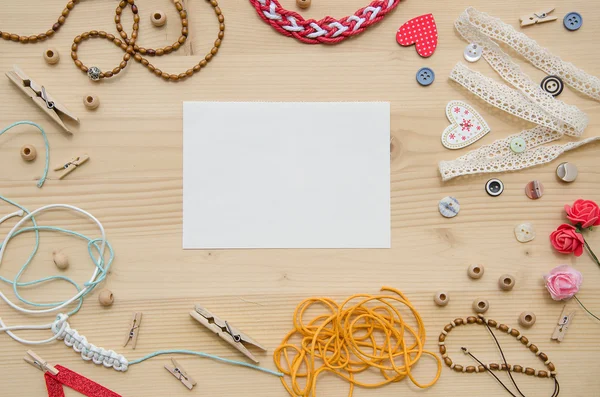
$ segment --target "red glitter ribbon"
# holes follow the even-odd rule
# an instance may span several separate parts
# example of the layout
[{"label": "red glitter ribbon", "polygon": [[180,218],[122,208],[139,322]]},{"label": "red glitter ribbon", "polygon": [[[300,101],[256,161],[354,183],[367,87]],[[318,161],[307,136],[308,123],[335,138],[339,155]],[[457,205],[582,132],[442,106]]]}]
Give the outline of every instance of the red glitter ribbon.
[{"label": "red glitter ribbon", "polygon": [[63,386],[67,386],[89,397],[122,397],[122,396],[85,377],[79,374],[59,365],[53,366],[60,372],[55,376],[48,372],[45,373],[45,377],[46,385],[49,397],[65,397]]}]

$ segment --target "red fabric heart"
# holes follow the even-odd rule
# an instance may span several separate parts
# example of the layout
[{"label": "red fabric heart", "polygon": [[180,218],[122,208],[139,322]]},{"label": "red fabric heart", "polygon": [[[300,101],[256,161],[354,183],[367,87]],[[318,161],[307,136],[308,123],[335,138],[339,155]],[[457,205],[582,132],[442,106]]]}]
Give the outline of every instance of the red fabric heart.
[{"label": "red fabric heart", "polygon": [[427,14],[412,19],[403,24],[398,30],[396,38],[398,43],[403,46],[409,46],[415,44],[417,53],[422,57],[430,57],[434,52],[437,46],[438,38],[437,27],[434,18],[432,14]]}]

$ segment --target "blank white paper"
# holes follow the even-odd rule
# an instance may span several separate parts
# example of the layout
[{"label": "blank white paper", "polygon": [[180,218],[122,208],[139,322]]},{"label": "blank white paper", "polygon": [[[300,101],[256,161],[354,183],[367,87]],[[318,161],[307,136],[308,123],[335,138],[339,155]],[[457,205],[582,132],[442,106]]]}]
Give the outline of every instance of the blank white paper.
[{"label": "blank white paper", "polygon": [[263,248],[390,248],[390,105],[384,102],[352,103],[338,103],[184,102],[183,180],[183,249]]}]

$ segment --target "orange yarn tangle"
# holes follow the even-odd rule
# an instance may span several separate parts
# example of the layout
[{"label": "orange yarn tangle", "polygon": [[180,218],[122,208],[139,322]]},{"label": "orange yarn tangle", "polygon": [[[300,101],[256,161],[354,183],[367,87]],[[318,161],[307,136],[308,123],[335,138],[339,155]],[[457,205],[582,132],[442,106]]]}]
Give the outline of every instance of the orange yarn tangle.
[{"label": "orange yarn tangle", "polygon": [[[419,314],[404,294],[395,289],[383,287],[381,291],[389,294],[383,295],[356,294],[348,298],[340,305],[328,298],[309,298],[300,303],[294,313],[294,328],[285,337],[281,344],[274,352],[274,361],[279,371],[285,374],[281,381],[291,397],[316,396],[317,378],[324,372],[332,372],[350,383],[349,397],[353,395],[354,386],[373,388],[400,381],[407,377],[418,387],[427,388],[436,383],[441,373],[441,360],[432,352],[424,350],[426,336],[423,322]],[[437,365],[436,375],[430,383],[423,384],[414,379],[411,371],[423,354],[433,357]],[[374,383],[364,383],[356,379],[357,374],[374,368],[382,375],[383,379]],[[417,324],[417,330],[406,324],[397,305],[403,305],[410,310]],[[318,315],[306,323],[304,319],[305,313],[314,306],[326,309],[327,313]],[[294,344],[291,340],[301,338],[299,345]]]}]

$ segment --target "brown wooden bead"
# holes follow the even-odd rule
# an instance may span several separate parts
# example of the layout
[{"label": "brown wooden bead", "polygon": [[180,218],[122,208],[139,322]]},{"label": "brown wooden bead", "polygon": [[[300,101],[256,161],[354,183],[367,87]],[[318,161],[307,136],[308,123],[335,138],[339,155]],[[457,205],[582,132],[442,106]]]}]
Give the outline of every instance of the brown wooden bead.
[{"label": "brown wooden bead", "polygon": [[165,72],[164,71],[161,75],[162,78],[166,80],[168,80],[170,77],[171,76],[167,73]]},{"label": "brown wooden bead", "polygon": [[523,371],[523,367],[519,365],[514,365],[513,368],[513,372],[517,373],[521,373]]},{"label": "brown wooden bead", "polygon": [[77,60],[78,58],[77,53],[74,51],[71,52],[71,57],[73,60]]},{"label": "brown wooden bead", "polygon": [[446,332],[450,332],[452,330],[453,326],[451,324],[447,324],[444,328],[444,329]]},{"label": "brown wooden bead", "polygon": [[478,366],[479,372],[484,372],[486,369],[484,366],[480,365]]},{"label": "brown wooden bead", "polygon": [[500,368],[499,364],[493,363],[492,363],[489,365],[490,369],[494,370],[498,370]]},{"label": "brown wooden bead", "polygon": [[445,341],[445,337],[447,337],[443,334],[440,334],[438,340],[440,341],[438,342],[443,342]]},{"label": "brown wooden bead", "polygon": [[51,29],[49,30],[45,33],[48,38],[53,36],[55,32],[55,31]]},{"label": "brown wooden bead", "polygon": [[466,372],[468,373],[472,373],[475,372],[475,367],[473,366],[467,366],[466,368]]},{"label": "brown wooden bead", "polygon": [[217,1],[215,0],[211,0],[210,2],[213,7],[217,7],[218,5]]},{"label": "brown wooden bead", "polygon": [[140,54],[138,53],[137,53],[134,55],[134,59],[139,62],[141,62],[142,58]]},{"label": "brown wooden bead", "polygon": [[483,319],[479,317],[478,317],[476,321],[477,321],[477,324],[481,324],[480,325],[484,323]]},{"label": "brown wooden bead", "polygon": [[114,296],[112,292],[106,289],[99,292],[98,299],[99,301],[102,306],[111,306],[114,302]]},{"label": "brown wooden bead", "polygon": [[11,34],[10,37],[11,40],[16,42],[19,41],[20,36],[19,38],[19,36],[15,34]]},{"label": "brown wooden bead", "polygon": [[154,73],[155,75],[160,77],[162,75],[162,71],[160,69],[156,68],[154,71]]},{"label": "brown wooden bead", "polygon": [[508,328],[509,328],[508,326],[504,324],[499,324],[501,325],[497,328],[501,331],[504,332],[508,332]]},{"label": "brown wooden bead", "polygon": [[445,357],[447,358],[444,358],[444,361],[446,365],[450,367],[452,365],[452,361],[449,357]]},{"label": "brown wooden bead", "polygon": [[180,44],[184,44],[186,40],[186,37],[184,36],[180,36],[178,40],[178,41]]},{"label": "brown wooden bead", "polygon": [[217,54],[218,53],[218,49],[217,47],[213,47],[211,50],[211,55],[213,55],[213,56]]},{"label": "brown wooden bead", "polygon": [[140,19],[139,14],[135,14],[133,18],[135,24],[139,24]]},{"label": "brown wooden bead", "polygon": [[126,61],[122,61],[119,66],[120,66],[121,69],[123,69],[127,66],[127,62]]},{"label": "brown wooden bead", "polygon": [[79,35],[74,38],[74,43],[77,44],[81,43],[82,39],[83,38]]},{"label": "brown wooden bead", "polygon": [[201,66],[202,65],[198,64],[194,66],[193,69],[194,72],[199,72],[201,70]]},{"label": "brown wooden bead", "polygon": [[222,12],[220,8],[221,7],[216,6],[215,8],[214,6],[214,10],[217,15],[221,15],[222,13]]},{"label": "brown wooden bead", "polygon": [[178,79],[181,80],[182,80],[188,77],[186,73],[181,73],[178,75]]},{"label": "brown wooden bead", "polygon": [[519,336],[520,333],[519,330],[513,328],[510,333],[511,335],[515,337]]},{"label": "brown wooden bead", "polygon": [[132,4],[131,9],[133,13],[134,14],[138,14],[138,7],[135,5],[133,5]]},{"label": "brown wooden bead", "polygon": [[75,65],[79,68],[81,68],[83,65],[81,61],[80,60],[76,60],[75,63]]},{"label": "brown wooden bead", "polygon": [[181,3],[177,2],[175,4],[176,8],[178,11],[182,11],[183,9],[183,7]]},{"label": "brown wooden bead", "polygon": [[182,45],[178,42],[174,42],[172,46],[174,50],[178,50],[180,47]]},{"label": "brown wooden bead", "polygon": [[461,365],[455,365],[454,370],[457,372],[462,372],[463,368],[463,366]]},{"label": "brown wooden bead", "polygon": [[85,73],[87,73],[89,69],[84,65],[83,64],[80,66],[80,70],[81,70]]},{"label": "brown wooden bead", "polygon": [[10,40],[11,35],[9,34],[11,33],[6,32],[2,32],[2,38],[5,40]]},{"label": "brown wooden bead", "polygon": [[88,33],[90,33],[90,36],[95,37],[97,37],[99,34],[100,33],[96,30],[92,30]]},{"label": "brown wooden bead", "polygon": [[113,75],[112,71],[106,71],[108,72],[104,72],[106,78],[109,78],[113,76]]},{"label": "brown wooden bead", "polygon": [[59,30],[61,25],[58,22],[56,23],[52,26],[52,30],[56,32],[57,31]]},{"label": "brown wooden bead", "polygon": [[69,15],[70,11],[68,8],[65,8],[62,12],[62,16],[67,17]]},{"label": "brown wooden bead", "polygon": [[131,58],[131,54],[127,53],[126,53],[123,58],[125,62],[126,61],[129,61]]},{"label": "brown wooden bead", "polygon": [[193,69],[189,69],[186,71],[186,75],[188,76],[192,76],[194,74],[194,70]]},{"label": "brown wooden bead", "polygon": [[528,375],[534,375],[535,371],[533,368],[527,367],[524,372]]},{"label": "brown wooden bead", "polygon": [[28,41],[31,43],[36,43],[37,41],[37,35],[33,35],[28,37]]},{"label": "brown wooden bead", "polygon": [[468,318],[467,316],[467,322],[468,324],[472,324],[476,322],[477,320],[477,318],[473,316],[469,316]]},{"label": "brown wooden bead", "polygon": [[127,33],[123,31],[120,31],[119,33],[121,37],[121,38],[126,39],[127,39]]},{"label": "brown wooden bead", "polygon": [[199,65],[201,68],[206,67],[206,66],[208,62],[206,59],[203,59],[203,60],[199,62]]},{"label": "brown wooden bead", "polygon": [[547,368],[551,371],[555,371],[555,369],[556,369],[554,364],[550,362],[550,363],[547,364]]},{"label": "brown wooden bead", "polygon": [[548,372],[543,370],[539,370],[541,371],[538,371],[538,377],[543,378],[548,377]]},{"label": "brown wooden bead", "polygon": [[155,66],[151,64],[147,64],[148,69],[152,72],[154,72],[156,68],[155,67]]},{"label": "brown wooden bead", "polygon": [[89,38],[89,32],[85,32],[81,34],[82,39],[86,40],[87,39]]},{"label": "brown wooden bead", "polygon": [[224,37],[224,32],[222,31],[221,30],[218,34],[218,38],[221,39],[225,38]]},{"label": "brown wooden bead", "polygon": [[40,34],[37,35],[39,41],[43,41],[47,39],[47,35],[44,33]]},{"label": "brown wooden bead", "polygon": [[182,19],[181,21],[182,27],[188,27],[188,19]]},{"label": "brown wooden bead", "polygon": [[171,53],[173,51],[173,47],[172,46],[168,46],[164,48],[164,53],[167,54]]},{"label": "brown wooden bead", "polygon": [[58,19],[58,23],[61,25],[63,25],[65,23],[66,19],[64,16],[60,16]]},{"label": "brown wooden bead", "polygon": [[544,353],[542,353],[544,352],[540,353],[538,357],[543,361],[544,361],[544,362],[548,360],[548,356]]},{"label": "brown wooden bead", "polygon": [[311,3],[311,0],[296,0],[296,3],[298,7],[302,9],[306,9],[310,7]]},{"label": "brown wooden bead", "polygon": [[180,15],[181,19],[186,19],[187,17],[187,13],[184,9],[183,11],[180,11]]},{"label": "brown wooden bead", "polygon": [[23,160],[29,162],[33,161],[35,160],[37,156],[37,152],[36,148],[32,145],[25,145],[20,149],[20,154]]},{"label": "brown wooden bead", "polygon": [[187,37],[189,33],[189,32],[187,27],[183,27],[181,33],[182,35]]},{"label": "brown wooden bead", "polygon": [[126,51],[128,47],[129,46],[125,43],[123,41],[120,45],[120,48],[124,51]]},{"label": "brown wooden bead", "polygon": [[523,336],[520,340],[523,345],[527,345],[528,341],[529,342],[527,338]]},{"label": "brown wooden bead", "polygon": [[147,59],[143,58],[142,59],[141,64],[145,66],[150,66],[149,61]]},{"label": "brown wooden bead", "polygon": [[28,37],[24,36],[19,36],[18,41],[24,44],[27,43],[28,43]]},{"label": "brown wooden bead", "polygon": [[160,56],[164,55],[164,51],[163,49],[159,49],[157,50],[156,51],[156,56]]},{"label": "brown wooden bead", "polygon": [[445,354],[447,350],[445,345],[441,345],[440,347],[439,345],[439,350],[441,354]]},{"label": "brown wooden bead", "polygon": [[222,23],[224,22],[224,18],[222,14],[220,15],[218,15],[218,20],[221,24]]},{"label": "brown wooden bead", "polygon": [[119,73],[120,73],[121,69],[119,67],[115,67],[112,71],[113,74],[115,75]]},{"label": "brown wooden bead", "polygon": [[152,49],[147,49],[146,51],[147,55],[151,56],[155,56],[156,55],[156,51]]},{"label": "brown wooden bead", "polygon": [[180,77],[176,74],[170,74],[169,76],[169,80],[173,81],[177,81],[179,78]]},{"label": "brown wooden bead", "polygon": [[68,2],[66,7],[70,10],[72,10],[74,6],[74,5],[73,1],[70,1]]},{"label": "brown wooden bead", "polygon": [[534,353],[537,353],[539,350],[537,346],[533,344],[529,346],[529,350]]},{"label": "brown wooden bead", "polygon": [[213,55],[214,54],[210,53],[205,56],[205,60],[208,62],[212,59]]},{"label": "brown wooden bead", "polygon": [[115,39],[115,36],[109,33],[107,33],[106,37],[107,39],[112,41],[113,40]]},{"label": "brown wooden bead", "polygon": [[502,363],[500,367],[500,370],[508,370],[509,366],[505,365],[507,364]]},{"label": "brown wooden bead", "polygon": [[225,24],[221,23],[220,23],[219,27],[220,31],[224,31],[225,29]]},{"label": "brown wooden bead", "polygon": [[218,48],[219,46],[220,48],[221,43],[221,39],[217,39],[214,44],[214,46]]}]

